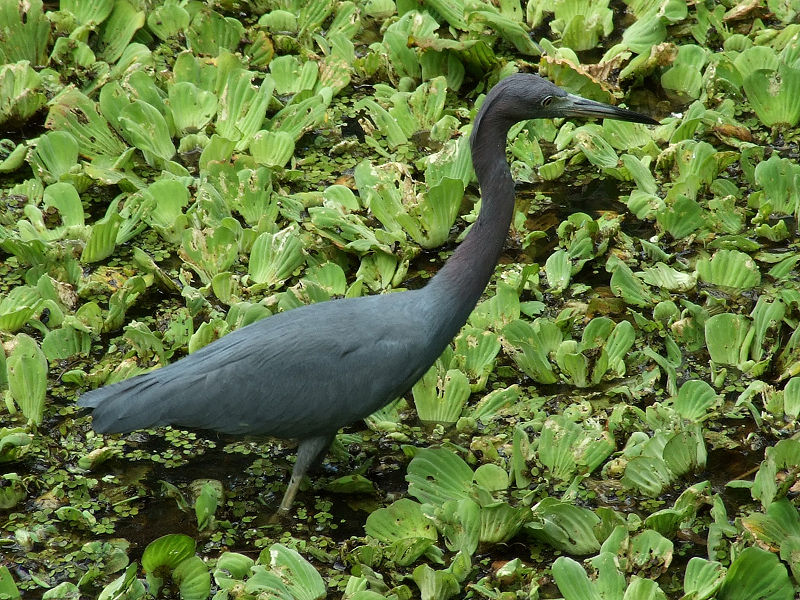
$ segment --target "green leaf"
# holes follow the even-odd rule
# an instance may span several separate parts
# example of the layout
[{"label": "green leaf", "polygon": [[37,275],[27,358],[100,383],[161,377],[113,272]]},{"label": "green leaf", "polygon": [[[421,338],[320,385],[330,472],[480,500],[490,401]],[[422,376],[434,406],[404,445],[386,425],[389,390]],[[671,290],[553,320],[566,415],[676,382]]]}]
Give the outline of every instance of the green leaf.
[{"label": "green leaf", "polygon": [[217,97],[211,92],[200,88],[193,83],[184,81],[175,83],[169,87],[169,104],[176,130],[183,134],[199,132],[203,131],[217,113]]},{"label": "green leaf", "polygon": [[604,600],[595,588],[596,586],[589,579],[585,571],[577,561],[567,557],[561,556],[556,559],[552,567],[552,571],[554,580],[565,600]]},{"label": "green leaf", "polygon": [[117,237],[120,227],[123,222],[123,218],[117,212],[113,212],[102,219],[97,221],[92,225],[89,239],[84,247],[81,256],[81,262],[87,263],[98,262],[112,255],[115,249]]},{"label": "green leaf", "polygon": [[468,378],[463,372],[457,369],[449,369],[442,378],[438,363],[429,369],[425,375],[412,387],[412,392],[416,409],[420,420],[431,423],[454,424],[461,415],[462,410],[470,394],[470,387]]},{"label": "green leaf", "polygon": [[121,110],[119,120],[129,142],[144,152],[146,157],[150,153],[164,160],[170,160],[175,153],[175,148],[172,142],[167,124],[163,116],[157,109],[146,102],[135,100]]},{"label": "green leaf", "polygon": [[672,480],[673,476],[666,463],[660,457],[642,456],[636,456],[629,461],[625,467],[624,475],[621,481],[626,487],[638,489],[643,494],[650,497],[657,497]]},{"label": "green leaf", "polygon": [[576,144],[592,164],[600,168],[607,169],[617,168],[619,162],[619,157],[609,143],[605,140],[601,134],[601,127],[597,125],[585,125],[575,130],[573,135]]},{"label": "green leaf", "polygon": [[744,90],[754,110],[764,125],[771,127],[776,125],[795,126],[800,120],[800,105],[796,101],[800,93],[800,69],[781,63],[779,63],[776,70],[766,69],[758,69],[744,78],[743,84]]},{"label": "green leaf", "polygon": [[91,349],[91,336],[85,332],[70,326],[67,326],[49,331],[45,336],[42,343],[42,350],[48,360],[63,360],[78,355],[87,356]]},{"label": "green leaf", "polygon": [[142,567],[147,573],[152,573],[161,567],[165,567],[170,570],[174,569],[182,562],[190,557],[194,556],[196,544],[194,540],[187,535],[179,534],[167,534],[149,543],[142,554]]},{"label": "green leaf", "polygon": [[755,547],[748,547],[743,550],[732,563],[718,593],[718,597],[727,600],[751,600],[756,597],[762,600],[792,600],[794,596],[793,587],[785,567],[774,553]]},{"label": "green leaf", "polygon": [[281,96],[296,94],[305,90],[313,90],[316,82],[319,70],[316,62],[312,61],[301,62],[295,55],[285,55],[274,58],[268,66],[275,83],[275,92]]},{"label": "green leaf", "polygon": [[223,589],[229,589],[238,584],[242,580],[246,578],[255,562],[252,558],[235,552],[224,552],[217,560],[215,569],[213,575],[215,582]]},{"label": "green leaf", "polygon": [[274,544],[268,549],[270,567],[273,573],[279,576],[294,600],[320,600],[326,597],[326,589],[324,581],[316,569],[297,552],[280,544]]},{"label": "green leaf", "polygon": [[149,12],[147,18],[147,24],[149,29],[162,41],[166,41],[175,36],[180,32],[186,30],[190,22],[190,14],[186,11],[184,7],[178,4],[178,0],[166,0],[163,4],[154,6]]},{"label": "green leaf", "polygon": [[34,339],[25,334],[18,334],[14,339],[14,343],[6,362],[8,388],[13,399],[27,419],[38,426],[42,421],[47,385],[48,364],[45,356]]},{"label": "green leaf", "polygon": [[262,128],[267,108],[271,100],[274,84],[272,77],[265,77],[261,85],[257,88],[251,84],[255,74],[249,71],[238,69],[232,69],[227,75],[218,100],[216,127],[216,132],[219,136],[236,143],[236,148],[240,150],[247,148],[253,135]]},{"label": "green leaf", "polygon": [[456,454],[449,450],[442,448],[430,449],[425,448],[417,450],[414,457],[408,466],[406,480],[409,484],[408,492],[421,502],[440,505],[449,500],[457,500],[468,497],[473,478],[473,473],[469,466]]},{"label": "green leaf", "polygon": [[274,132],[261,130],[253,136],[249,149],[255,161],[261,164],[271,167],[284,167],[293,156],[295,149],[295,141],[292,135],[284,131],[278,131]]},{"label": "green leaf", "polygon": [[290,226],[274,234],[266,232],[258,236],[252,246],[248,271],[254,282],[270,286],[280,283],[286,279],[305,262],[305,255],[303,251],[303,245],[296,227]]},{"label": "green leaf", "polygon": [[760,513],[752,513],[748,516],[742,518],[742,524],[746,530],[763,543],[773,546],[780,547],[782,543],[791,538],[800,538],[800,516],[795,506],[786,497],[769,504],[766,510],[766,514]]},{"label": "green leaf", "polygon": [[212,480],[204,483],[200,492],[195,501],[195,513],[198,523],[198,531],[203,531],[207,529],[213,529],[214,521],[214,516],[219,503],[223,498],[222,486],[220,482]]},{"label": "green leaf", "polygon": [[172,577],[178,585],[182,600],[204,600],[208,598],[210,593],[211,587],[210,575],[207,566],[201,558],[197,556],[192,556],[178,563],[173,572]]},{"label": "green leaf", "polygon": [[107,62],[113,64],[120,58],[136,32],[145,24],[145,11],[137,10],[126,0],[117,0],[114,4],[114,8],[108,19],[104,20],[99,29],[100,36],[98,57]]},{"label": "green leaf", "polygon": [[69,183],[55,183],[44,189],[44,200],[43,204],[44,208],[55,208],[59,212],[61,219],[61,226],[59,230],[69,227],[82,227],[84,223],[83,207],[79,196],[73,185]]},{"label": "green leaf", "polygon": [[446,571],[436,571],[426,564],[422,564],[414,569],[412,577],[420,590],[422,600],[447,600],[460,592],[460,587],[454,575]]},{"label": "green leaf", "polygon": [[235,52],[244,34],[244,27],[238,20],[232,17],[227,17],[207,8],[196,11],[189,27],[185,33],[190,48],[197,54],[206,54],[213,57],[219,55],[225,51]]},{"label": "green leaf", "polygon": [[74,168],[78,166],[78,156],[79,148],[78,143],[68,131],[53,131],[42,135],[38,138],[35,151],[31,154],[31,161],[38,175],[48,183],[53,183],[57,181],[64,175],[68,174]]},{"label": "green leaf", "polygon": [[686,237],[704,225],[704,213],[698,202],[681,194],[675,201],[657,212],[656,219],[660,227],[671,235],[676,239],[681,239]]},{"label": "green leaf", "polygon": [[728,313],[722,313],[710,317],[705,324],[705,336],[709,354],[712,360],[718,364],[738,366],[742,364],[748,353],[749,349],[748,335],[750,331],[750,320],[744,315]]},{"label": "green leaf", "polygon": [[425,538],[435,542],[438,538],[438,534],[431,520],[424,515],[420,504],[407,498],[403,498],[396,501],[387,507],[375,510],[368,516],[365,526],[365,532],[376,539],[386,543],[391,543],[410,538]]},{"label": "green leaf", "polygon": [[711,561],[698,557],[694,557],[689,560],[684,577],[684,592],[687,597],[696,598],[696,600],[705,600],[713,597],[721,585],[726,575],[726,569],[719,562]]},{"label": "green leaf", "polygon": [[0,63],[6,64],[26,61],[35,65],[46,65],[51,23],[43,12],[42,0],[31,0],[23,4],[8,2],[0,3],[0,59]]},{"label": "green leaf", "polygon": [[789,418],[796,419],[799,414],[800,416],[800,377],[796,376],[788,380],[784,389],[784,412]]},{"label": "green leaf", "polygon": [[0,566],[0,597],[10,600],[20,600],[21,595],[7,567],[5,566]]},{"label": "green leaf", "polygon": [[481,529],[481,508],[474,500],[465,499],[448,501],[434,510],[436,528],[441,531],[446,541],[447,547],[452,551],[460,551],[472,556],[479,545]]},{"label": "green leaf", "polygon": [[759,162],[756,166],[754,172],[756,184],[764,189],[764,197],[760,204],[767,204],[770,212],[788,215],[794,215],[800,213],[800,166],[791,160],[779,157],[777,153],[773,153],[768,160]]},{"label": "green leaf", "polygon": [[683,418],[693,422],[699,422],[707,418],[708,409],[720,403],[720,398],[709,384],[701,380],[691,380],[685,382],[680,388],[677,396],[674,400],[674,405],[675,409]]},{"label": "green leaf", "polygon": [[525,530],[535,538],[545,542],[559,550],[579,555],[585,555],[595,553],[600,549],[600,545],[593,531],[600,520],[592,511],[568,502],[563,502],[553,498],[546,498],[532,508],[532,521],[524,526]]},{"label": "green leaf", "polygon": [[[610,282],[610,286],[615,296],[622,297],[626,303],[641,307],[648,306],[653,303],[653,297],[637,276],[633,274],[632,270],[626,264],[617,261],[613,267],[613,272]],[[607,265],[607,269],[612,265],[610,259]]]},{"label": "green leaf", "polygon": [[759,285],[761,280],[759,268],[750,256],[736,250],[718,250],[711,259],[705,258],[698,260],[696,268],[700,280],[719,286],[732,288],[737,290],[750,289]]},{"label": "green leaf", "polygon": [[531,323],[517,319],[503,329],[503,338],[511,346],[513,358],[520,368],[537,382],[548,384],[557,382],[557,378],[553,371],[549,356],[559,348],[562,341],[562,333],[556,324],[547,319],[538,318]]}]

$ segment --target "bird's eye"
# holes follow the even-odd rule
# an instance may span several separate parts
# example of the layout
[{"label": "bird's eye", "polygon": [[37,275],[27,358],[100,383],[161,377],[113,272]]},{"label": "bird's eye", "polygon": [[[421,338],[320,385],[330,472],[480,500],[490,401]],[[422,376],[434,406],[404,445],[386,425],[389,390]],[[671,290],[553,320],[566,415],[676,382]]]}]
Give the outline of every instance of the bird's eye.
[{"label": "bird's eye", "polygon": [[542,107],[546,108],[547,107],[552,103],[553,97],[551,96],[546,96],[541,102]]}]

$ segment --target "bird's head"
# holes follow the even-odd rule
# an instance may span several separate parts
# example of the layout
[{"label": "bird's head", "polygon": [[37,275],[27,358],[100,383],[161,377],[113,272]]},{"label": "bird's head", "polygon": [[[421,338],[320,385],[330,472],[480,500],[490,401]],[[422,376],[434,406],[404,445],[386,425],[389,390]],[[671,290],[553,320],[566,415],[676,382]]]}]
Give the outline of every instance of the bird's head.
[{"label": "bird's head", "polygon": [[488,94],[476,120],[475,129],[489,113],[498,124],[511,124],[521,121],[538,118],[570,118],[574,117],[593,118],[605,118],[650,124],[659,124],[656,120],[648,116],[625,109],[587,99],[568,93],[544,78],[534,74],[517,73],[501,80]]}]

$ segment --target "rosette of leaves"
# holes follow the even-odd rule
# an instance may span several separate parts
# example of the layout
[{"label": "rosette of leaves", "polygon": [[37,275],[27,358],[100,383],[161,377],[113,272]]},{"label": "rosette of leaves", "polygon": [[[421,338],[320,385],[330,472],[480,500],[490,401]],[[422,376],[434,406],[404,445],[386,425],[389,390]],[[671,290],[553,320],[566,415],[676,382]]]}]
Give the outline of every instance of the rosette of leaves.
[{"label": "rosette of leaves", "polygon": [[665,431],[659,430],[651,437],[641,432],[630,437],[623,452],[624,474],[621,481],[626,487],[636,489],[643,494],[652,497],[658,496],[664,489],[678,478],[688,473],[698,471],[705,467],[707,452],[699,425],[689,425],[674,431]]},{"label": "rosette of leaves", "polygon": [[79,91],[73,88],[68,88],[56,97],[51,104],[49,113],[45,124],[49,129],[68,131],[78,143],[80,154],[92,160],[102,156],[116,162],[125,151],[127,147],[110,128],[107,120],[101,115],[95,102]]},{"label": "rosette of leaves", "polygon": [[512,358],[523,371],[535,381],[546,384],[555,383],[558,379],[553,369],[550,357],[559,347],[563,339],[563,334],[558,326],[552,320],[545,318],[538,318],[531,322],[518,319],[508,324],[502,331],[502,341],[511,351]]},{"label": "rosette of leaves", "polygon": [[800,69],[780,61],[775,69],[765,68],[758,68],[744,76],[743,87],[751,106],[762,123],[768,127],[780,126],[793,127],[800,121],[800,107],[796,101],[800,90]]},{"label": "rosette of leaves", "polygon": [[666,600],[666,596],[656,581],[635,575],[627,582],[624,573],[620,572],[615,554],[608,552],[602,552],[588,561],[596,576],[590,579],[583,567],[577,561],[565,556],[557,558],[552,567],[554,580],[565,600],[599,600],[603,598],[618,598],[628,600]]},{"label": "rosette of leaves", "polygon": [[254,283],[267,286],[272,286],[282,282],[286,279],[305,262],[305,254],[303,250],[303,244],[296,226],[289,226],[275,233],[265,232],[259,235],[253,243],[248,268],[249,275]]},{"label": "rosette of leaves", "polygon": [[[19,460],[27,451],[32,441],[32,436],[23,428],[8,428],[4,427],[0,429],[0,464]],[[6,368],[5,364],[0,364],[0,368],[4,372]],[[2,379],[6,379],[6,374],[3,373]],[[2,362],[5,363],[5,358],[1,358]]]},{"label": "rosette of leaves", "polygon": [[569,481],[577,474],[589,474],[600,465],[616,448],[614,435],[599,423],[578,424],[565,415],[552,415],[543,424],[536,448],[539,460],[557,480]]},{"label": "rosette of leaves", "polygon": [[10,407],[12,400],[19,408],[25,417],[35,425],[40,424],[43,416],[47,385],[48,364],[44,354],[35,340],[26,334],[18,334],[14,339],[11,351],[4,365],[6,373],[4,378],[8,387],[5,393]]},{"label": "rosette of leaves", "polygon": [[661,75],[661,82],[663,88],[675,94],[680,98],[691,99],[696,99],[700,97],[703,83],[702,70],[706,63],[708,51],[700,46],[692,44],[686,44],[680,46],[672,66]]},{"label": "rosette of leaves", "polygon": [[190,24],[185,32],[187,42],[192,50],[197,53],[216,57],[224,51],[236,52],[244,34],[244,27],[235,17],[227,17],[207,7],[195,12]]},{"label": "rosette of leaves", "polygon": [[525,533],[537,540],[542,541],[556,549],[573,554],[586,555],[600,550],[600,544],[595,533],[595,529],[601,520],[595,513],[588,509],[566,501],[562,501],[555,498],[546,498],[532,507],[530,520],[524,526]]},{"label": "rosette of leaves", "polygon": [[[528,510],[523,507],[516,507],[495,498],[495,493],[504,492],[510,484],[508,475],[504,468],[491,464],[481,465],[475,472],[456,454],[443,448],[417,450],[408,468],[406,478],[409,484],[409,493],[425,505],[433,505],[435,513],[434,518],[440,529],[446,536],[465,534],[467,540],[496,543],[506,541],[515,535],[528,517]],[[464,542],[470,547],[473,543],[448,537],[448,544],[452,547],[461,547]],[[462,530],[470,526],[469,532]],[[477,509],[473,508],[469,503],[473,503]]]},{"label": "rosette of leaves", "polygon": [[366,534],[384,543],[386,556],[399,566],[406,566],[411,564],[433,547],[438,540],[438,533],[432,521],[425,516],[422,509],[422,505],[407,498],[402,498],[388,506],[372,512],[366,520],[365,529]]},{"label": "rosette of leaves", "polygon": [[464,186],[460,180],[447,177],[441,179],[438,183],[419,194],[415,190],[411,178],[399,168],[398,163],[390,163],[375,167],[364,161],[355,168],[355,182],[363,201],[388,231],[394,235],[406,233],[419,245],[424,248],[432,248],[442,244],[448,238],[463,198]]},{"label": "rosette of leaves", "polygon": [[80,194],[88,187],[90,180],[84,173],[78,161],[79,149],[77,141],[68,131],[53,131],[42,135],[38,138],[35,149],[30,156],[31,165],[38,177],[48,184],[60,182],[71,183]]},{"label": "rosette of leaves", "polygon": [[764,510],[768,510],[772,503],[786,496],[788,492],[787,483],[793,481],[782,476],[779,479],[778,474],[788,473],[794,470],[800,462],[800,442],[794,439],[780,440],[773,446],[767,448],[765,452],[765,460],[761,463],[753,481],[732,481],[727,484],[729,487],[748,488],[753,499],[760,502]]},{"label": "rosette of leaves", "polygon": [[541,383],[555,383],[557,378],[554,372],[551,357],[558,366],[562,377],[577,387],[584,387],[598,383],[609,373],[615,377],[624,376],[626,370],[624,360],[635,339],[635,333],[632,325],[626,320],[616,324],[606,317],[597,317],[589,322],[584,330],[581,340],[564,340],[560,329],[553,321],[539,318],[530,323],[520,320],[514,321],[503,329],[503,337],[513,350],[513,356],[518,365],[529,375]]},{"label": "rosette of leaves", "polygon": [[8,127],[16,127],[28,121],[48,101],[41,87],[41,81],[39,75],[32,69],[27,60],[0,66],[0,125]]},{"label": "rosette of leaves", "polygon": [[218,102],[215,126],[216,133],[226,139],[235,142],[237,150],[242,150],[248,147],[252,137],[261,127],[264,121],[267,109],[271,100],[274,87],[274,82],[271,76],[265,77],[259,87],[255,87],[252,83],[255,73],[231,66],[225,75],[218,93]]},{"label": "rosette of leaves", "polygon": [[239,249],[238,230],[226,223],[211,231],[188,228],[183,231],[182,236],[181,255],[188,264],[200,277],[204,285],[208,285],[215,276],[228,270],[237,258]]},{"label": "rosette of leaves", "polygon": [[47,55],[50,32],[50,22],[43,12],[43,5],[41,0],[32,0],[25,2],[17,2],[11,1],[0,3],[0,62],[6,65],[23,61],[36,65],[43,65],[47,63]]},{"label": "rosette of leaves", "polygon": [[[377,90],[386,95],[386,99],[392,106],[388,110],[371,98],[364,98],[354,106],[355,110],[369,109],[368,113],[374,124],[377,131],[383,132],[391,149],[407,142],[416,133],[433,129],[442,117],[447,93],[447,82],[445,76],[439,76],[423,83],[413,92],[397,91],[384,85]],[[380,145],[369,135],[369,141],[374,145]]]},{"label": "rosette of leaves", "polygon": [[800,166],[786,158],[780,158],[777,154],[773,154],[769,159],[758,163],[754,170],[756,184],[762,188],[763,192],[757,195],[760,211],[768,214],[775,213],[785,215],[800,215]]},{"label": "rosette of leaves", "polygon": [[742,526],[760,542],[770,548],[779,549],[779,553],[782,559],[789,564],[795,579],[800,572],[800,516],[796,507],[786,498],[781,498],[768,506],[765,513],[754,512],[742,519]]},{"label": "rosette of leaves", "polygon": [[578,0],[567,0],[553,4],[554,19],[550,23],[551,30],[560,36],[563,45],[575,51],[588,50],[597,46],[600,37],[608,36],[613,28],[613,12],[609,9],[606,1],[587,4]]},{"label": "rosette of leaves", "polygon": [[460,369],[443,369],[442,361],[438,360],[412,388],[412,392],[417,413],[422,422],[452,425],[458,420],[471,391],[467,376]]},{"label": "rosette of leaves", "polygon": [[170,534],[159,538],[148,544],[142,556],[142,566],[146,573],[150,592],[157,595],[164,584],[164,579],[169,576],[179,588],[181,597],[186,600],[199,600],[207,598],[210,591],[210,575],[206,566],[202,559],[195,555],[195,543],[193,539],[185,535],[179,534]]},{"label": "rosette of leaves", "polygon": [[610,233],[615,227],[613,223],[608,222],[596,221],[584,213],[574,213],[559,225],[557,230],[560,244],[565,248],[554,251],[548,258],[545,265],[545,270],[550,287],[557,292],[565,290],[572,275],[577,274],[589,260],[605,253],[609,243]]},{"label": "rosette of leaves", "polygon": [[88,37],[91,45],[96,49],[98,57],[111,65],[123,56],[135,34],[145,24],[145,12],[137,9],[130,3],[125,0],[114,2],[103,0],[91,2],[82,2],[78,0],[67,0],[61,4],[61,11],[70,15],[78,24],[72,35],[85,41]]},{"label": "rosette of leaves", "polygon": [[712,316],[705,323],[705,338],[709,353],[713,361],[718,364],[735,366],[743,371],[758,375],[764,371],[770,364],[773,352],[777,350],[777,341],[770,341],[769,332],[779,326],[785,315],[786,307],[780,300],[768,301],[765,296],[761,296],[749,316],[730,313],[723,313]]},{"label": "rosette of leaves", "polygon": [[772,600],[791,600],[794,596],[794,589],[786,569],[775,554],[757,547],[748,547],[741,551],[727,569],[718,562],[695,557],[688,562],[684,582],[684,590],[689,597],[738,599],[761,598]]},{"label": "rosette of leaves", "polygon": [[489,376],[494,369],[496,357],[500,350],[501,344],[498,336],[493,332],[467,326],[463,328],[454,341],[454,352],[451,366],[455,366],[463,372],[472,382],[470,386],[472,392],[479,392],[485,389]]}]

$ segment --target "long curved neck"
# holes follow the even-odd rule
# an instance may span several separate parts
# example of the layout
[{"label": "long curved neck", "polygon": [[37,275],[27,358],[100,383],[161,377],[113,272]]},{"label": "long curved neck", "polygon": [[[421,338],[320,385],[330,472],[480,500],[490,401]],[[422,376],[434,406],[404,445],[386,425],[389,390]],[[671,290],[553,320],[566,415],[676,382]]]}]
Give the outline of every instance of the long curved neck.
[{"label": "long curved neck", "polygon": [[446,263],[424,289],[432,295],[433,321],[437,326],[437,338],[444,340],[445,346],[464,324],[481,296],[493,272],[501,253],[513,214],[514,200],[514,183],[505,156],[505,150],[510,122],[486,112],[476,119],[471,139],[472,161],[481,190],[482,203],[479,215],[468,234]]}]

